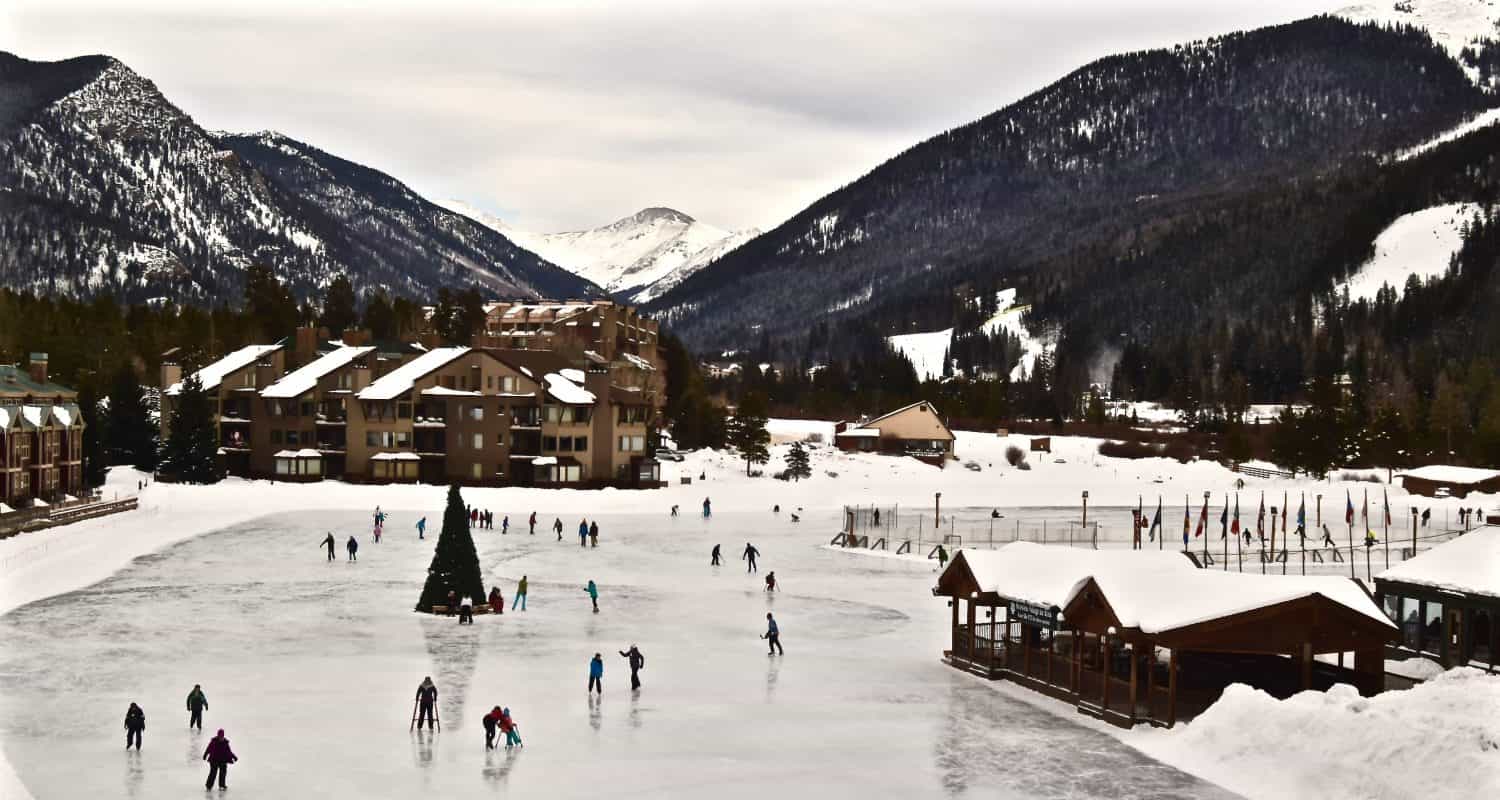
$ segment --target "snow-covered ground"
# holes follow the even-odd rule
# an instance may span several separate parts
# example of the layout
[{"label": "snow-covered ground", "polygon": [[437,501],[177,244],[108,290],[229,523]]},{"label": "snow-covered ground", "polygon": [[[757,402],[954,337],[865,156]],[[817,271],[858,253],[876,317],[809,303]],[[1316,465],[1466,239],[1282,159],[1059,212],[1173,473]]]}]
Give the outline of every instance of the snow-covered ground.
[{"label": "snow-covered ground", "polygon": [[[1492,0],[1369,0],[1371,1],[1339,10],[1336,15],[1357,22],[1375,22],[1382,25],[1401,25],[1417,27],[1426,31],[1433,40],[1457,60],[1462,49],[1466,47],[1483,48],[1475,44],[1476,40],[1492,40],[1500,36],[1495,24],[1500,18],[1500,6]],[[1477,81],[1479,77],[1477,70],[1464,66],[1465,72]]]},{"label": "snow-covered ground", "polygon": [[1374,244],[1376,254],[1352,276],[1336,288],[1336,294],[1347,290],[1352,301],[1363,299],[1372,301],[1383,286],[1390,285],[1401,295],[1409,275],[1416,275],[1424,280],[1443,275],[1447,271],[1450,259],[1462,246],[1462,229],[1481,210],[1475,203],[1451,203],[1400,216],[1378,235]]},{"label": "snow-covered ground", "polygon": [[[242,759],[231,775],[237,793],[268,796],[447,794],[504,783],[561,797],[610,791],[651,796],[778,791],[795,796],[887,792],[916,796],[1116,796],[1126,786],[1162,797],[1211,795],[1214,790],[1119,745],[1129,735],[1089,727],[1069,707],[1038,696],[1022,700],[938,664],[947,611],[929,595],[933,571],[926,559],[860,558],[826,549],[845,504],[899,506],[899,534],[931,532],[933,494],[941,490],[943,522],[973,541],[990,524],[989,508],[1001,509],[1003,525],[1076,519],[1080,490],[1090,490],[1090,513],[1123,537],[1128,506],[1166,496],[1166,531],[1179,535],[1182,497],[1214,491],[1214,509],[1239,476],[1216,464],[1109,459],[1096,454],[1098,440],[1054,436],[1052,454],[1029,454],[1029,472],[1005,466],[1004,449],[1027,438],[959,431],[956,452],[980,471],[810,446],[814,477],[797,483],[747,477],[734,454],[699,452],[665,468],[672,485],[657,492],[467,489],[465,499],[520,521],[533,509],[546,522],[599,517],[601,549],[585,552],[545,534],[477,534],[486,579],[511,590],[521,573],[532,578],[531,610],[463,628],[410,613],[432,545],[415,541],[411,525],[424,513],[435,530],[443,495],[440,487],[227,482],[211,487],[152,485],[141,494],[142,510],[0,541],[0,738],[0,798],[36,797],[177,795],[201,778],[201,740],[183,731],[180,702],[192,683],[203,683],[212,703],[205,727],[226,726]],[[512,707],[530,747],[520,754],[484,756],[476,719],[494,702]],[[429,672],[444,689],[446,730],[432,741],[407,735],[409,695]],[[756,542],[785,591],[769,601],[736,561],[746,540]],[[150,721],[141,757],[115,753],[124,706],[141,701]],[[1242,518],[1251,522],[1258,490],[1339,494],[1342,484],[1247,479]],[[635,701],[623,690],[618,650],[635,641],[647,655],[646,691]],[[324,564],[317,544],[327,530],[362,541],[361,562]],[[607,656],[605,701],[592,708],[581,696],[587,659],[595,650]],[[757,639],[767,610],[775,611],[786,635],[787,657],[767,660]],[[1409,498],[1396,487],[1390,501],[1399,518],[1409,501],[1442,514],[1461,505],[1493,507],[1493,497],[1443,501]],[[392,512],[385,543],[368,541],[367,516],[377,502]],[[776,420],[778,439],[831,430],[831,423]],[[138,475],[116,469],[106,493],[133,493]],[[599,581],[604,613],[588,614],[582,584]],[[722,542],[729,563],[716,574],[707,567],[708,548]],[[1174,760],[1216,781],[1236,778],[1209,765]],[[775,444],[766,474],[779,469],[788,444]],[[1090,752],[1091,771],[1070,770],[1078,750]],[[696,513],[706,495],[717,513],[706,523]],[[1152,752],[1172,760],[1189,756],[1165,745]],[[1253,796],[1288,796],[1231,784]],[[1308,760],[1336,757],[1315,749]]]},{"label": "snow-covered ground", "polygon": [[953,327],[937,331],[923,333],[901,334],[887,337],[887,341],[894,350],[907,358],[912,364],[918,379],[924,381],[943,377],[945,360],[948,356],[952,338]]}]

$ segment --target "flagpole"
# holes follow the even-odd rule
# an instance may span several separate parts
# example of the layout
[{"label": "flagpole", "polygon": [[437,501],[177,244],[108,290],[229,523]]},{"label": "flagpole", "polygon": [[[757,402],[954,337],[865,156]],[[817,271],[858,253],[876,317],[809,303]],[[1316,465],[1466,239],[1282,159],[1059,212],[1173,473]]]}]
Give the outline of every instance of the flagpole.
[{"label": "flagpole", "polygon": [[1383,541],[1385,557],[1385,568],[1389,569],[1390,565],[1389,560],[1389,537],[1390,513],[1388,497],[1388,492],[1383,487],[1383,510],[1384,528]]},{"label": "flagpole", "polygon": [[1158,510],[1156,516],[1156,525],[1163,528],[1158,532],[1157,536],[1159,547],[1159,552],[1164,550],[1164,526],[1161,525],[1161,515],[1163,504],[1163,499],[1159,494],[1158,499]]},{"label": "flagpole", "polygon": [[1188,553],[1190,518],[1190,504],[1191,500],[1190,496],[1185,493],[1185,507],[1183,537],[1183,552]]},{"label": "flagpole", "polygon": [[1258,513],[1257,535],[1259,539],[1258,543],[1263,574],[1267,572],[1266,562],[1266,546],[1264,526],[1265,507],[1264,496],[1264,491],[1261,491],[1260,506]]},{"label": "flagpole", "polygon": [[1347,529],[1347,533],[1350,551],[1349,561],[1350,563],[1351,579],[1356,578],[1355,567],[1353,563],[1353,556],[1354,552],[1352,538],[1352,508],[1346,516],[1348,517]]},{"label": "flagpole", "polygon": [[1275,552],[1276,518],[1275,510],[1273,507],[1271,519],[1271,531],[1269,551],[1269,560],[1274,564]]},{"label": "flagpole", "polygon": [[1299,514],[1301,518],[1299,525],[1301,533],[1299,534],[1302,568],[1302,575],[1306,576],[1305,519],[1305,490],[1301,494],[1299,509]]},{"label": "flagpole", "polygon": [[1228,512],[1229,498],[1226,491],[1224,517],[1225,521],[1221,539],[1223,542],[1224,571],[1227,572],[1228,564],[1227,560],[1228,546],[1227,542],[1228,528]]},{"label": "flagpole", "polygon": [[[1243,559],[1242,536],[1242,531],[1236,531],[1236,544],[1239,572],[1243,573]],[[1236,519],[1236,523],[1239,524],[1239,505],[1238,494],[1237,492],[1235,497]]]},{"label": "flagpole", "polygon": [[1362,512],[1362,523],[1366,530],[1364,537],[1367,560],[1367,584],[1372,582],[1371,574],[1370,557],[1371,543],[1369,540],[1372,532],[1368,523],[1368,488],[1364,488],[1364,496]]},{"label": "flagpole", "polygon": [[1283,575],[1287,574],[1287,562],[1289,554],[1289,533],[1287,519],[1289,511],[1288,507],[1289,497],[1287,491],[1284,490],[1282,513],[1283,551],[1281,556],[1282,570]]}]

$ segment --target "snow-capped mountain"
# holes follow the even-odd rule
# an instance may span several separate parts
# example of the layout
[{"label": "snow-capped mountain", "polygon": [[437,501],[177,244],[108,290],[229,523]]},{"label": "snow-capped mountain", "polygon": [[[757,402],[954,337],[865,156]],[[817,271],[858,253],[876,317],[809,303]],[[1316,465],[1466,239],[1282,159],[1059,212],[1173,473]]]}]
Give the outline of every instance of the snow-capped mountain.
[{"label": "snow-capped mountain", "polygon": [[644,303],[670,289],[690,275],[759,234],[759,230],[726,231],[669,208],[653,207],[595,229],[555,233],[538,233],[519,230],[495,216],[460,201],[444,201],[447,208],[482,223],[543,258],[605,288],[608,292],[629,302]]},{"label": "snow-capped mountain", "polygon": [[[1337,16],[1359,23],[1372,22],[1383,25],[1406,25],[1426,31],[1433,41],[1462,63],[1472,79],[1479,80],[1478,64],[1470,63],[1500,36],[1497,24],[1500,20],[1500,7],[1495,0],[1372,0],[1366,3],[1348,7],[1336,12]],[[1463,57],[1466,49],[1474,55],[1470,58]]]},{"label": "snow-capped mountain", "polygon": [[477,285],[502,296],[598,296],[599,289],[510,242],[503,235],[428,202],[390,176],[277,134],[234,135],[206,131],[162,95],[154,84],[113,58],[94,56],[40,63],[0,52],[0,258],[0,285],[39,293],[78,296],[108,294],[130,301],[170,299],[199,305],[239,299],[249,265],[268,264],[300,299],[316,297],[337,274],[348,274],[358,290],[381,286],[398,295],[427,298],[440,287]]}]

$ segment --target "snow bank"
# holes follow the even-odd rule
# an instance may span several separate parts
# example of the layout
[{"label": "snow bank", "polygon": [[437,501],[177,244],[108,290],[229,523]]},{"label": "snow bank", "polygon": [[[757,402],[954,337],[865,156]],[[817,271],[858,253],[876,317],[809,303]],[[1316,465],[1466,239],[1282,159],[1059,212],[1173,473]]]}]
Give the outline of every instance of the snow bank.
[{"label": "snow bank", "polygon": [[1500,696],[1500,677],[1462,671],[1446,673],[1413,689],[1363,698],[1351,687],[1339,684],[1327,692],[1303,692],[1280,702],[1266,693],[1238,684],[1228,687],[1219,701],[1193,721],[1172,730],[1132,731],[1121,736],[1144,753],[1252,798],[1316,797],[1325,800],[1422,797],[1432,799],[1500,796]]}]

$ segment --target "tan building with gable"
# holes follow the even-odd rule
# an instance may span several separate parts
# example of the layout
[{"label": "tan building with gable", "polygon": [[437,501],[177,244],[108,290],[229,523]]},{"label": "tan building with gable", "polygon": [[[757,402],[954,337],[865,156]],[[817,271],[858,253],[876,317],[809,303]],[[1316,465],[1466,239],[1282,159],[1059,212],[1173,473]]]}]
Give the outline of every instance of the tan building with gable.
[{"label": "tan building with gable", "polygon": [[839,423],[835,431],[835,445],[846,452],[875,452],[893,455],[905,455],[940,466],[954,457],[953,448],[955,437],[931,403],[920,401],[858,424]]}]

